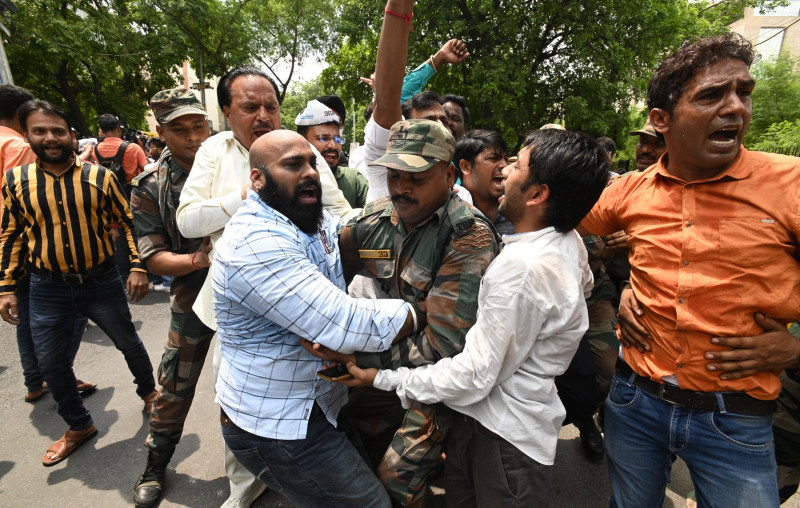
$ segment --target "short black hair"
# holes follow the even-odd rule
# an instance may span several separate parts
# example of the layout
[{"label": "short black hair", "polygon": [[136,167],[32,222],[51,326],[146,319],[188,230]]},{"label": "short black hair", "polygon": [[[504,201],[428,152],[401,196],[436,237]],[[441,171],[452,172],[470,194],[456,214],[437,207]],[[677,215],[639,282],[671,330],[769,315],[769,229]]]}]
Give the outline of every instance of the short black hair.
[{"label": "short black hair", "polygon": [[616,144],[611,138],[607,137],[600,137],[596,139],[596,140],[600,146],[604,148],[610,155],[616,154]]},{"label": "short black hair", "polygon": [[473,129],[465,134],[456,144],[453,160],[454,165],[458,168],[461,160],[465,160],[472,164],[474,163],[475,159],[483,150],[493,147],[499,148],[505,154],[509,153],[507,145],[503,137],[498,131],[478,129]]},{"label": "short black hair", "polygon": [[268,80],[273,88],[280,105],[281,97],[277,83],[264,71],[253,66],[239,66],[232,69],[219,79],[217,89],[217,95],[218,103],[220,108],[226,106],[231,107],[232,99],[230,88],[233,82],[237,77],[242,76],[253,75],[262,77]]},{"label": "short black hair", "polygon": [[11,121],[15,119],[18,110],[21,105],[29,101],[35,100],[34,95],[27,89],[10,84],[2,84],[0,87],[0,120]]},{"label": "short black hair", "polygon": [[581,221],[596,203],[608,182],[610,166],[610,161],[606,152],[594,139],[587,135],[579,132],[551,129],[535,130],[527,136],[523,144],[524,147],[531,146],[528,170],[528,178],[522,188],[523,192],[535,184],[547,185],[549,189],[546,214],[547,224],[562,233],[570,231],[579,225]]},{"label": "short black hair", "polygon": [[755,56],[751,43],[737,33],[728,33],[723,35],[684,42],[681,47],[665,59],[660,65],[651,79],[648,87],[647,100],[649,110],[656,108],[664,110],[672,116],[676,104],[681,96],[683,86],[692,80],[699,70],[707,68],[725,59],[731,58],[741,60],[749,68],[753,61]]},{"label": "short black hair", "polygon": [[158,148],[162,148],[162,149],[166,147],[166,144],[157,137],[154,137],[149,139],[149,144],[156,146]]},{"label": "short black hair", "polygon": [[119,120],[116,116],[109,114],[103,114],[98,117],[98,121],[99,127],[102,132],[110,132],[122,126]]},{"label": "short black hair", "polygon": [[21,105],[18,110],[20,124],[24,132],[27,132],[27,119],[30,114],[36,112],[40,112],[51,115],[57,116],[65,121],[69,130],[72,130],[72,125],[70,120],[62,109],[55,105],[49,102],[40,100],[32,100]]},{"label": "short black hair", "polygon": [[416,110],[421,111],[428,110],[436,104],[443,104],[442,98],[435,92],[431,90],[426,90],[415,95],[411,98],[401,104],[402,116],[407,119],[411,118],[412,111]]},{"label": "short black hair", "polygon": [[464,97],[452,94],[447,94],[442,97],[442,104],[449,102],[453,102],[459,105],[462,110],[463,114],[463,120],[465,125],[467,125],[469,121],[470,114]]}]

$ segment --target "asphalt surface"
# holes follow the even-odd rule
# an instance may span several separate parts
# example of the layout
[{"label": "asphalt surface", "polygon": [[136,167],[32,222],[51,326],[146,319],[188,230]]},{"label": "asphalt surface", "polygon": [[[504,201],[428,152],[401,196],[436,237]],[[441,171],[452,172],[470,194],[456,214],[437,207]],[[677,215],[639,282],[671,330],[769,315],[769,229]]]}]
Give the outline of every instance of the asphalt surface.
[{"label": "asphalt surface", "polygon": [[[146,450],[143,444],[149,428],[131,378],[122,356],[98,326],[89,325],[73,368],[77,377],[98,384],[98,390],[84,398],[99,431],[98,436],[84,444],[65,461],[51,468],[42,467],[41,460],[46,449],[68,429],[57,413],[55,403],[49,393],[32,405],[23,401],[25,390],[13,326],[0,321],[0,410],[4,432],[0,433],[0,507],[115,507],[132,506],[132,489],[145,464]],[[210,352],[181,441],[169,466],[161,507],[217,507],[228,498],[228,483],[224,473],[218,406],[214,405]],[[553,508],[607,507],[610,495],[605,462],[590,462],[584,458],[576,428],[570,425],[561,430],[552,486]],[[131,305],[133,320],[157,370],[169,323],[168,295],[151,292],[141,303]],[[692,488],[686,467],[679,459],[674,467],[664,507],[686,507],[685,498]],[[278,493],[269,491],[252,505],[256,508],[292,506]],[[435,484],[429,506],[445,506],[443,490]],[[783,506],[800,507],[797,496]]]}]

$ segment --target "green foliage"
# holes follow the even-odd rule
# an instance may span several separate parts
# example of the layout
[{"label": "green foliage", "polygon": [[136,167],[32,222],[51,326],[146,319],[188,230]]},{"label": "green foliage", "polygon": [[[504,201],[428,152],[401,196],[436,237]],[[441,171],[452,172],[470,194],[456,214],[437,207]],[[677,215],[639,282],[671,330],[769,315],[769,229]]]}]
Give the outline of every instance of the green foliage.
[{"label": "green foliage", "polygon": [[784,132],[780,129],[769,131],[774,125],[785,123],[792,123],[800,119],[800,76],[797,72],[799,61],[783,51],[778,58],[759,62],[754,65],[751,72],[756,80],[756,86],[752,95],[753,112],[750,127],[744,141],[745,146],[755,146],[772,142],[769,138],[777,132]]},{"label": "green foliage", "polygon": [[175,85],[174,73],[181,58],[169,44],[162,48],[151,44],[143,34],[136,2],[107,0],[63,2],[48,0],[30,0],[20,4],[19,12],[12,16],[6,10],[3,21],[12,34],[4,39],[12,72],[16,83],[29,89],[39,98],[49,100],[63,107],[81,134],[88,135],[96,132],[96,119],[99,114],[112,112],[135,127],[142,127],[146,107],[145,100],[159,90]]},{"label": "green foliage", "polygon": [[[707,35],[721,29],[699,15],[699,5],[673,0],[645,2],[626,0],[541,0],[532,3],[520,0],[458,0],[445,4],[432,0],[420,0],[415,6],[414,29],[410,36],[409,65],[413,66],[423,61],[450,38],[460,38],[466,42],[471,55],[462,65],[441,70],[429,83],[429,87],[442,93],[455,93],[466,97],[471,114],[471,127],[500,129],[513,147],[525,133],[560,118],[569,129],[581,130],[595,136],[608,135],[621,143],[629,130],[628,105],[642,97],[651,73],[666,51],[677,46],[689,34]],[[328,55],[330,67],[323,72],[323,84],[340,84],[345,98],[355,97],[360,104],[368,103],[371,91],[357,81],[359,76],[367,76],[373,70],[382,10],[377,5],[367,11],[360,0],[344,0],[340,28],[344,37],[339,51]]]},{"label": "green foliage", "polygon": [[793,121],[783,121],[771,124],[759,138],[759,141],[753,144],[750,148],[754,150],[773,152],[800,148],[800,119]]},{"label": "green foliage", "polygon": [[322,91],[320,80],[317,78],[310,81],[296,85],[286,97],[281,106],[282,125],[289,130],[296,130],[295,120],[302,110],[303,111],[309,101],[327,93]]},{"label": "green foliage", "polygon": [[12,32],[4,40],[15,82],[31,90],[38,96],[63,106],[82,135],[95,133],[97,115],[110,112],[135,127],[143,127],[148,99],[160,89],[176,86],[181,63],[188,59],[200,75],[200,58],[203,63],[204,78],[221,75],[236,65],[251,64],[267,67],[284,92],[293,78],[295,66],[308,54],[330,48],[332,34],[326,16],[332,11],[328,0],[278,0],[269,2],[253,0],[82,0],[68,2],[52,0],[19,1],[19,12],[13,15],[5,10],[2,21]]}]

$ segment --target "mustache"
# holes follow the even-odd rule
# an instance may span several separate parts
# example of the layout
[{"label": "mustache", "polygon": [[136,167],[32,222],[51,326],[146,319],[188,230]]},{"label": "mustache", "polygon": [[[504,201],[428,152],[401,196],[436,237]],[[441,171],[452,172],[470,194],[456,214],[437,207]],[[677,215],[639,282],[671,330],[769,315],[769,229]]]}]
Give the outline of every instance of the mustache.
[{"label": "mustache", "polygon": [[399,202],[409,204],[417,204],[418,202],[417,200],[403,195],[396,194],[391,196],[391,200],[394,204],[395,203]]},{"label": "mustache", "polygon": [[254,130],[267,129],[273,129],[271,122],[259,122],[253,126],[251,130],[256,131]]}]

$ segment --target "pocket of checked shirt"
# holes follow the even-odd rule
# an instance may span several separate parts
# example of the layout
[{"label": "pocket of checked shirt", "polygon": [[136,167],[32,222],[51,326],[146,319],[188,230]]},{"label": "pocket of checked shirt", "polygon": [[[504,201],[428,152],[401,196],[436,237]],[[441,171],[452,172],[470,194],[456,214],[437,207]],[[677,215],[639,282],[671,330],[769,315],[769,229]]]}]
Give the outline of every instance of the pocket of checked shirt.
[{"label": "pocket of checked shirt", "polygon": [[707,415],[707,420],[712,430],[730,444],[743,448],[753,450],[763,450],[772,446],[773,440],[773,432],[772,427],[773,419],[772,415],[762,416],[756,416],[728,413],[724,414],[710,411]]},{"label": "pocket of checked shirt", "polygon": [[769,260],[774,258],[781,253],[782,247],[778,237],[780,225],[771,218],[720,218],[719,223],[719,242],[722,259],[732,268],[736,267],[749,268],[762,265]]}]

